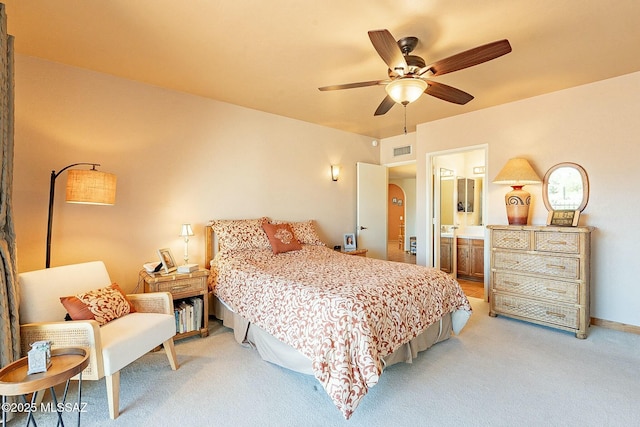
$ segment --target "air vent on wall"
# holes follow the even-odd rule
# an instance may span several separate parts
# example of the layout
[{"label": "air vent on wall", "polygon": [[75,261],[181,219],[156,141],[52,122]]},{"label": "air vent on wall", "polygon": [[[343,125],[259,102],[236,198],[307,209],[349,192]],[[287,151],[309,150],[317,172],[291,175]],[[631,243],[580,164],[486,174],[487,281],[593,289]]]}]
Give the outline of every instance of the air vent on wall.
[{"label": "air vent on wall", "polygon": [[403,155],[411,154],[411,145],[407,146],[397,147],[393,149],[393,156],[395,157]]}]

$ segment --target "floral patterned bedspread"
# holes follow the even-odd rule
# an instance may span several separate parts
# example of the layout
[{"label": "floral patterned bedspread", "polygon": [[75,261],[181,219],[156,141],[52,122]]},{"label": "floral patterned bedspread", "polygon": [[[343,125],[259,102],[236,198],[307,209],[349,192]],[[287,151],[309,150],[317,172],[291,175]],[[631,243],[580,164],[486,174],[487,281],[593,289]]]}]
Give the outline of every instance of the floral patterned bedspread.
[{"label": "floral patterned bedspread", "polygon": [[274,255],[270,249],[219,252],[215,257],[210,278],[210,287],[217,296],[237,313],[298,350],[311,359],[313,372],[344,417],[348,419],[370,387],[377,383],[383,368],[381,359],[415,337],[445,314],[459,310],[472,311],[469,302],[457,282],[446,274],[436,269],[343,254],[322,246],[303,245],[302,250]]}]

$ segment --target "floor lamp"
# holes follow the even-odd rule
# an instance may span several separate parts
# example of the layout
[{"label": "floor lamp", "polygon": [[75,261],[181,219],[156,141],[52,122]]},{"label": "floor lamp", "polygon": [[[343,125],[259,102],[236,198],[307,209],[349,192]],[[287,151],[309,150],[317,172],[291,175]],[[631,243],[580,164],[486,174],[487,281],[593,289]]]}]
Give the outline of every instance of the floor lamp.
[{"label": "floor lamp", "polygon": [[65,167],[58,172],[51,171],[48,217],[47,238],[46,245],[46,268],[50,268],[51,241],[51,237],[55,191],[55,182],[57,177],[66,170],[76,166],[85,165],[93,166],[90,170],[69,170],[67,179],[66,196],[66,202],[71,203],[105,205],[111,205],[115,204],[116,185],[116,175],[95,170],[101,164],[89,163],[75,163]]}]

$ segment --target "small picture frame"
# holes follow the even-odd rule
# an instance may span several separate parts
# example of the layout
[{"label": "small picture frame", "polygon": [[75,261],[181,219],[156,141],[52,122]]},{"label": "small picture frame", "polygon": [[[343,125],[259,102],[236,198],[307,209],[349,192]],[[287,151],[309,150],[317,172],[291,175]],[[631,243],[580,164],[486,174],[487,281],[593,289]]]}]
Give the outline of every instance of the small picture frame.
[{"label": "small picture frame", "polygon": [[344,234],[343,242],[344,246],[344,250],[348,252],[348,251],[352,251],[356,249],[356,241],[355,234],[351,233],[346,233],[348,234]]},{"label": "small picture frame", "polygon": [[177,268],[172,254],[169,248],[158,249],[158,254],[160,258],[164,272],[169,273],[175,271]]},{"label": "small picture frame", "polygon": [[553,210],[549,212],[547,220],[547,225],[558,226],[576,227],[579,223],[580,211],[578,210]]}]

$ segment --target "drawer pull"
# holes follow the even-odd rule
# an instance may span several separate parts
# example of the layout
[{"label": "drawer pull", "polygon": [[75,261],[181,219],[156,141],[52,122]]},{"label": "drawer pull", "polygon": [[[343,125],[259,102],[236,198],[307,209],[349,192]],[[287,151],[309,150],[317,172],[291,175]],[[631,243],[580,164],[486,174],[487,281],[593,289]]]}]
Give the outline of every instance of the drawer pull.
[{"label": "drawer pull", "polygon": [[556,293],[561,294],[565,294],[568,292],[564,289],[558,289],[550,288],[546,288],[547,291]]},{"label": "drawer pull", "polygon": [[564,270],[566,269],[566,267],[562,265],[546,264],[547,269],[548,268],[552,268]]},{"label": "drawer pull", "polygon": [[189,285],[179,285],[175,286],[172,286],[171,289],[173,291],[181,290],[187,288],[189,288]]},{"label": "drawer pull", "polygon": [[555,317],[564,319],[566,316],[565,314],[557,313],[549,311],[546,311],[546,314],[550,316],[554,316]]},{"label": "drawer pull", "polygon": [[548,241],[548,243],[558,245],[566,245],[569,244],[565,241]]},{"label": "drawer pull", "polygon": [[519,282],[507,281],[503,281],[504,284],[514,286],[520,286],[520,283]]}]

